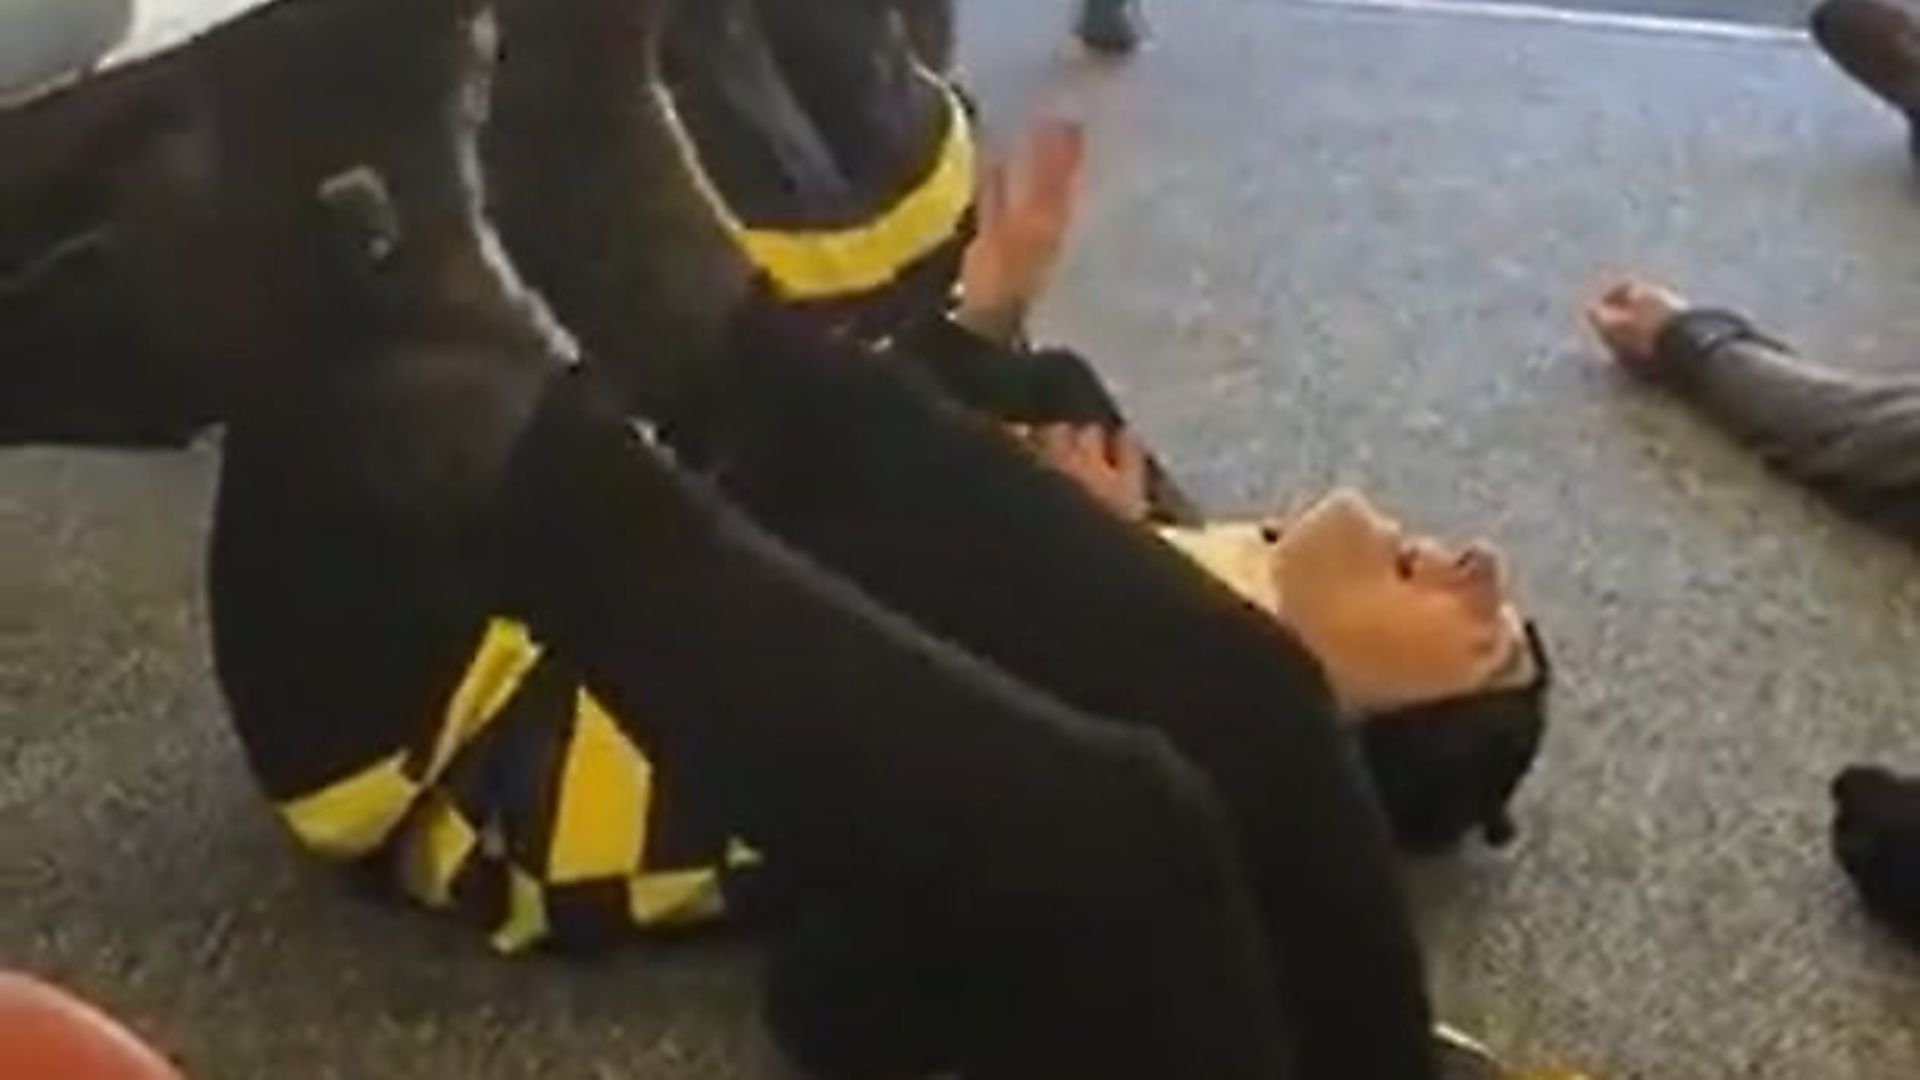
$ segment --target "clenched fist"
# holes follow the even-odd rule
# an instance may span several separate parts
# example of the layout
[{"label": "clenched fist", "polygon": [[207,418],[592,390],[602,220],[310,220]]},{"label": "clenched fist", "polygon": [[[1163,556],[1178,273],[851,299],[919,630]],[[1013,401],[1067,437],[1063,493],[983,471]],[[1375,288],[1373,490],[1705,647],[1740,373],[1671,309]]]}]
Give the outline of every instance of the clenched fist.
[{"label": "clenched fist", "polygon": [[1660,336],[1672,320],[1687,310],[1688,304],[1680,295],[1663,286],[1628,276],[1604,288],[1584,309],[1585,319],[1617,362],[1631,373],[1645,377],[1654,373]]}]

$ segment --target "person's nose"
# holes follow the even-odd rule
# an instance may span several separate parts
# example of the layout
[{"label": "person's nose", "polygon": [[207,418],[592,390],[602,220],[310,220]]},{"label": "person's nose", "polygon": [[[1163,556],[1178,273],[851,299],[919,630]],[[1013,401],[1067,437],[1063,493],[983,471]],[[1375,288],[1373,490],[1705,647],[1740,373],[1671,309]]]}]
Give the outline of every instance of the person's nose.
[{"label": "person's nose", "polygon": [[1498,613],[1504,601],[1504,569],[1498,550],[1484,541],[1476,541],[1465,548],[1456,558],[1456,566],[1459,577],[1459,586],[1469,605],[1477,613],[1490,616]]}]

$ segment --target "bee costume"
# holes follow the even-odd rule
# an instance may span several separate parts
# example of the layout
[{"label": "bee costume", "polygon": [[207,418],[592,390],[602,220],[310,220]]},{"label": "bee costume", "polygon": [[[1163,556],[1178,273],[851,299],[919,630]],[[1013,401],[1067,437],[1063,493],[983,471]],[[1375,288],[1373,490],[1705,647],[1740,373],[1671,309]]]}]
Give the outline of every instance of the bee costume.
[{"label": "bee costume", "polygon": [[[506,952],[544,943],[595,945],[633,928],[679,928],[717,918],[726,909],[725,877],[755,860],[750,847],[670,776],[660,775],[629,731],[582,683],[577,669],[519,624],[465,594],[341,496],[238,428],[227,445],[211,572],[219,671],[256,772],[295,837],[314,853],[391,874],[413,901],[469,916]],[[970,123],[957,92],[919,64],[903,65],[893,82],[905,121],[877,126],[897,135],[890,153],[849,178],[818,141],[778,136],[808,129],[767,114],[762,98],[739,92],[769,74],[765,52],[737,47],[743,37],[718,20],[688,19],[687,34],[667,41],[684,81],[666,93],[679,152],[710,212],[788,306],[839,333],[872,340],[942,307],[964,245],[976,166]],[[304,600],[290,604],[279,582],[299,581]]]},{"label": "bee costume", "polygon": [[[495,948],[512,953],[539,944],[597,946],[633,929],[680,929],[714,920],[727,911],[729,884],[758,861],[749,838],[733,836],[700,791],[659,772],[631,731],[645,729],[645,718],[618,718],[582,684],[578,670],[518,622],[467,596],[340,492],[237,425],[227,442],[211,569],[216,648],[222,683],[254,769],[294,837],[317,855],[362,866],[426,907],[457,912],[484,928]],[[901,363],[925,363],[935,382],[1006,418],[1066,417],[1118,424],[1120,415],[1092,372],[1065,354],[1010,358],[969,339],[944,319],[969,231],[978,159],[968,107],[957,89],[904,49],[883,55],[878,76],[861,66],[860,94],[883,108],[826,110],[840,131],[797,111],[779,62],[810,48],[824,103],[836,102],[834,51],[788,8],[736,1],[684,7],[662,42],[662,79],[632,91],[657,95],[673,151],[705,210],[790,317],[840,339],[903,343]],[[300,580],[306,600],[289,604],[278,582]]]}]

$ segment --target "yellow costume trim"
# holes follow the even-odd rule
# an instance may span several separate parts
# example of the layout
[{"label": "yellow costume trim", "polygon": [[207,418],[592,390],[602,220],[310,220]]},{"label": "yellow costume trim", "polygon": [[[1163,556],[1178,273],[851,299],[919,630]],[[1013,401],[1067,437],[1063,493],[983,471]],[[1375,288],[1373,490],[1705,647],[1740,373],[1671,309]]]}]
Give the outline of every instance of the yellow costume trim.
[{"label": "yellow costume trim", "polygon": [[417,824],[409,830],[400,871],[402,883],[409,894],[430,908],[445,908],[451,904],[453,881],[480,846],[480,834],[445,794],[433,793]]},{"label": "yellow costume trim", "polygon": [[641,873],[629,880],[629,910],[634,923],[644,927],[661,928],[685,927],[711,921],[725,914],[724,896],[717,872],[703,869],[681,872]]},{"label": "yellow costume trim", "polygon": [[491,619],[460,684],[450,699],[432,757],[422,779],[429,783],[438,778],[460,748],[473,740],[497,717],[542,654],[524,626],[506,619]]},{"label": "yellow costume trim", "polygon": [[[542,654],[524,626],[498,618],[489,624],[460,683],[450,698],[423,771],[416,777],[408,769],[413,753],[402,750],[318,792],[280,805],[280,812],[298,838],[317,854],[345,860],[373,854],[405,823],[407,832],[396,842],[395,872],[404,891],[428,908],[452,907],[454,883],[474,858],[487,859],[506,876],[506,913],[491,935],[493,947],[507,953],[524,951],[552,933],[547,888],[594,882],[625,883],[628,917],[639,927],[679,928],[713,920],[726,914],[721,869],[650,872],[644,869],[653,790],[653,765],[597,699],[583,688],[575,691],[572,725],[555,790],[558,794],[544,866],[529,869],[509,862],[495,823],[482,828],[437,784],[454,760],[503,713]],[[753,866],[760,856],[740,841],[732,841],[721,863],[729,870]]]},{"label": "yellow costume trim", "polygon": [[894,206],[868,224],[840,230],[781,230],[750,227],[738,217],[700,161],[697,147],[666,88],[653,89],[689,176],[717,219],[748,258],[763,271],[787,300],[814,301],[869,292],[886,285],[917,261],[932,253],[958,233],[973,202],[976,171],[976,152],[969,113],[957,93],[941,79],[923,70],[922,75],[941,89],[950,113],[946,139],[928,176]]},{"label": "yellow costume trim", "polygon": [[303,844],[324,857],[344,860],[361,857],[375,850],[397,826],[420,791],[420,786],[404,772],[405,753],[396,753],[375,765],[311,795],[282,804],[279,808],[284,820]]},{"label": "yellow costume trim", "polygon": [[475,739],[501,712],[541,654],[524,627],[506,619],[491,620],[458,687],[450,698],[425,769],[420,776],[409,776],[405,751],[390,756],[319,791],[281,804],[280,813],[298,839],[315,852],[329,858],[348,859],[364,856],[381,846],[423,790],[437,780],[461,748]]},{"label": "yellow costume trim", "polygon": [[505,920],[492,936],[491,943],[496,950],[505,953],[519,952],[537,943],[547,936],[550,928],[547,916],[544,889],[539,881],[518,867],[510,867],[509,874],[508,909]]},{"label": "yellow costume trim", "polygon": [[652,785],[652,767],[590,693],[578,691],[571,742],[563,765],[546,878],[555,885],[628,875],[642,864]]}]

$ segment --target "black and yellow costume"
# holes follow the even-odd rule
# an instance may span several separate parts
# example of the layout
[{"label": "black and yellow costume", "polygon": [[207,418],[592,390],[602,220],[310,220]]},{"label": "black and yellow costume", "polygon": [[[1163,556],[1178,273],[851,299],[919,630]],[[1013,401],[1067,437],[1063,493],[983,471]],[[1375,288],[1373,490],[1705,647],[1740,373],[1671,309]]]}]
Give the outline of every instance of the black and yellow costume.
[{"label": "black and yellow costume", "polygon": [[[652,765],[644,749],[613,719],[564,656],[442,580],[429,561],[371,524],[378,515],[329,498],[325,479],[252,443],[241,428],[228,440],[213,571],[218,658],[235,721],[257,775],[299,843],[322,857],[370,866],[426,907],[459,911],[486,928],[496,949],[599,942],[630,929],[680,927],[715,919],[726,910],[725,877],[758,857]],[[716,46],[711,23],[693,18],[671,43],[689,58],[667,108],[684,165],[713,216],[788,310],[839,335],[870,342],[941,317],[966,242],[976,169],[971,121],[959,91],[918,63],[903,63],[893,81],[895,138],[847,178],[822,144],[795,139],[792,118],[765,114],[765,97],[735,92],[762,76],[764,56]],[[273,583],[284,576],[301,582],[306,601],[289,605]]]},{"label": "black and yellow costume", "polygon": [[[737,273],[677,240],[721,231],[695,190],[675,195],[634,83],[662,18],[716,11],[806,23],[778,37],[783,52],[836,41],[866,91],[912,69],[876,30],[890,0],[497,0],[499,84],[484,100],[475,6],[463,0],[281,0],[207,46],[208,83],[116,188],[163,198],[128,217],[154,244],[131,278],[148,329],[214,360],[187,384],[229,428],[211,579],[221,681],[264,784],[308,842],[483,918],[504,944],[596,938],[634,922],[639,879],[724,864],[732,830],[763,846],[785,918],[768,929],[770,1006],[786,1047],[829,1076],[922,1019],[930,1029],[899,1050],[984,1080],[1035,1077],[1432,1077],[1419,963],[1373,812],[1313,660],[1267,619],[1034,463],[893,356],[813,327],[802,334],[742,303]],[[570,782],[640,750],[673,766],[575,790]],[[509,271],[534,283],[580,349],[574,369]],[[0,359],[37,371],[64,358],[56,338]],[[902,141],[834,138],[838,147],[940,144],[910,123]],[[701,93],[685,69],[662,85],[691,113]],[[475,101],[493,103],[492,147],[479,146]],[[779,109],[779,94],[762,86],[737,104]],[[607,831],[569,829],[578,821],[622,811]]]},{"label": "black and yellow costume", "polygon": [[[467,594],[418,540],[400,535],[362,492],[334,488],[313,462],[237,424],[228,441],[213,571],[218,659],[235,720],[260,779],[296,839],[320,856],[367,866],[421,905],[460,912],[486,928],[497,949],[601,942],[636,928],[672,928],[711,921],[726,912],[729,880],[757,860],[749,838],[735,836],[712,794],[657,771],[646,746],[647,717],[616,716],[583,682],[578,664],[495,606]],[[788,323],[876,354],[931,381],[941,394],[999,420],[1123,423],[1107,391],[1084,363],[1064,352],[1013,353],[961,331],[944,317],[968,234],[977,161],[968,109],[958,90],[901,49],[848,62],[781,4],[693,7],[665,36],[661,78],[644,89],[657,97],[666,145],[707,221],[750,266]],[[1175,547],[1242,593],[1262,576],[1183,531],[1167,528]],[[288,578],[308,583],[308,600],[289,607],[275,583]],[[744,18],[764,18],[763,34],[737,33]],[[800,53],[805,80],[778,70]]]},{"label": "black and yellow costume", "polygon": [[[302,466],[253,449],[243,430],[229,440],[215,561],[215,611],[222,678],[255,769],[296,839],[320,856],[373,866],[419,904],[460,912],[487,928],[496,949],[598,942],[636,928],[675,928],[711,921],[726,912],[728,879],[758,856],[692,793],[657,773],[644,747],[595,699],[566,660],[516,621],[433,587],[434,569],[375,535],[349,560],[341,543],[369,513],[306,498],[286,506],[283,492],[324,489],[295,479]],[[1062,351],[1018,355],[964,333],[946,318],[968,240],[978,161],[969,107],[960,90],[906,49],[854,53],[789,4],[688,5],[663,38],[658,79],[634,91],[655,94],[666,146],[704,212],[788,317],[826,336],[882,351],[968,406],[1000,419],[1121,423],[1109,394],[1083,362]],[[329,583],[304,611],[256,602],[271,575],[250,568],[267,554],[304,579]],[[326,714],[303,723],[293,717],[316,707]],[[376,658],[367,637],[388,639]]]}]

